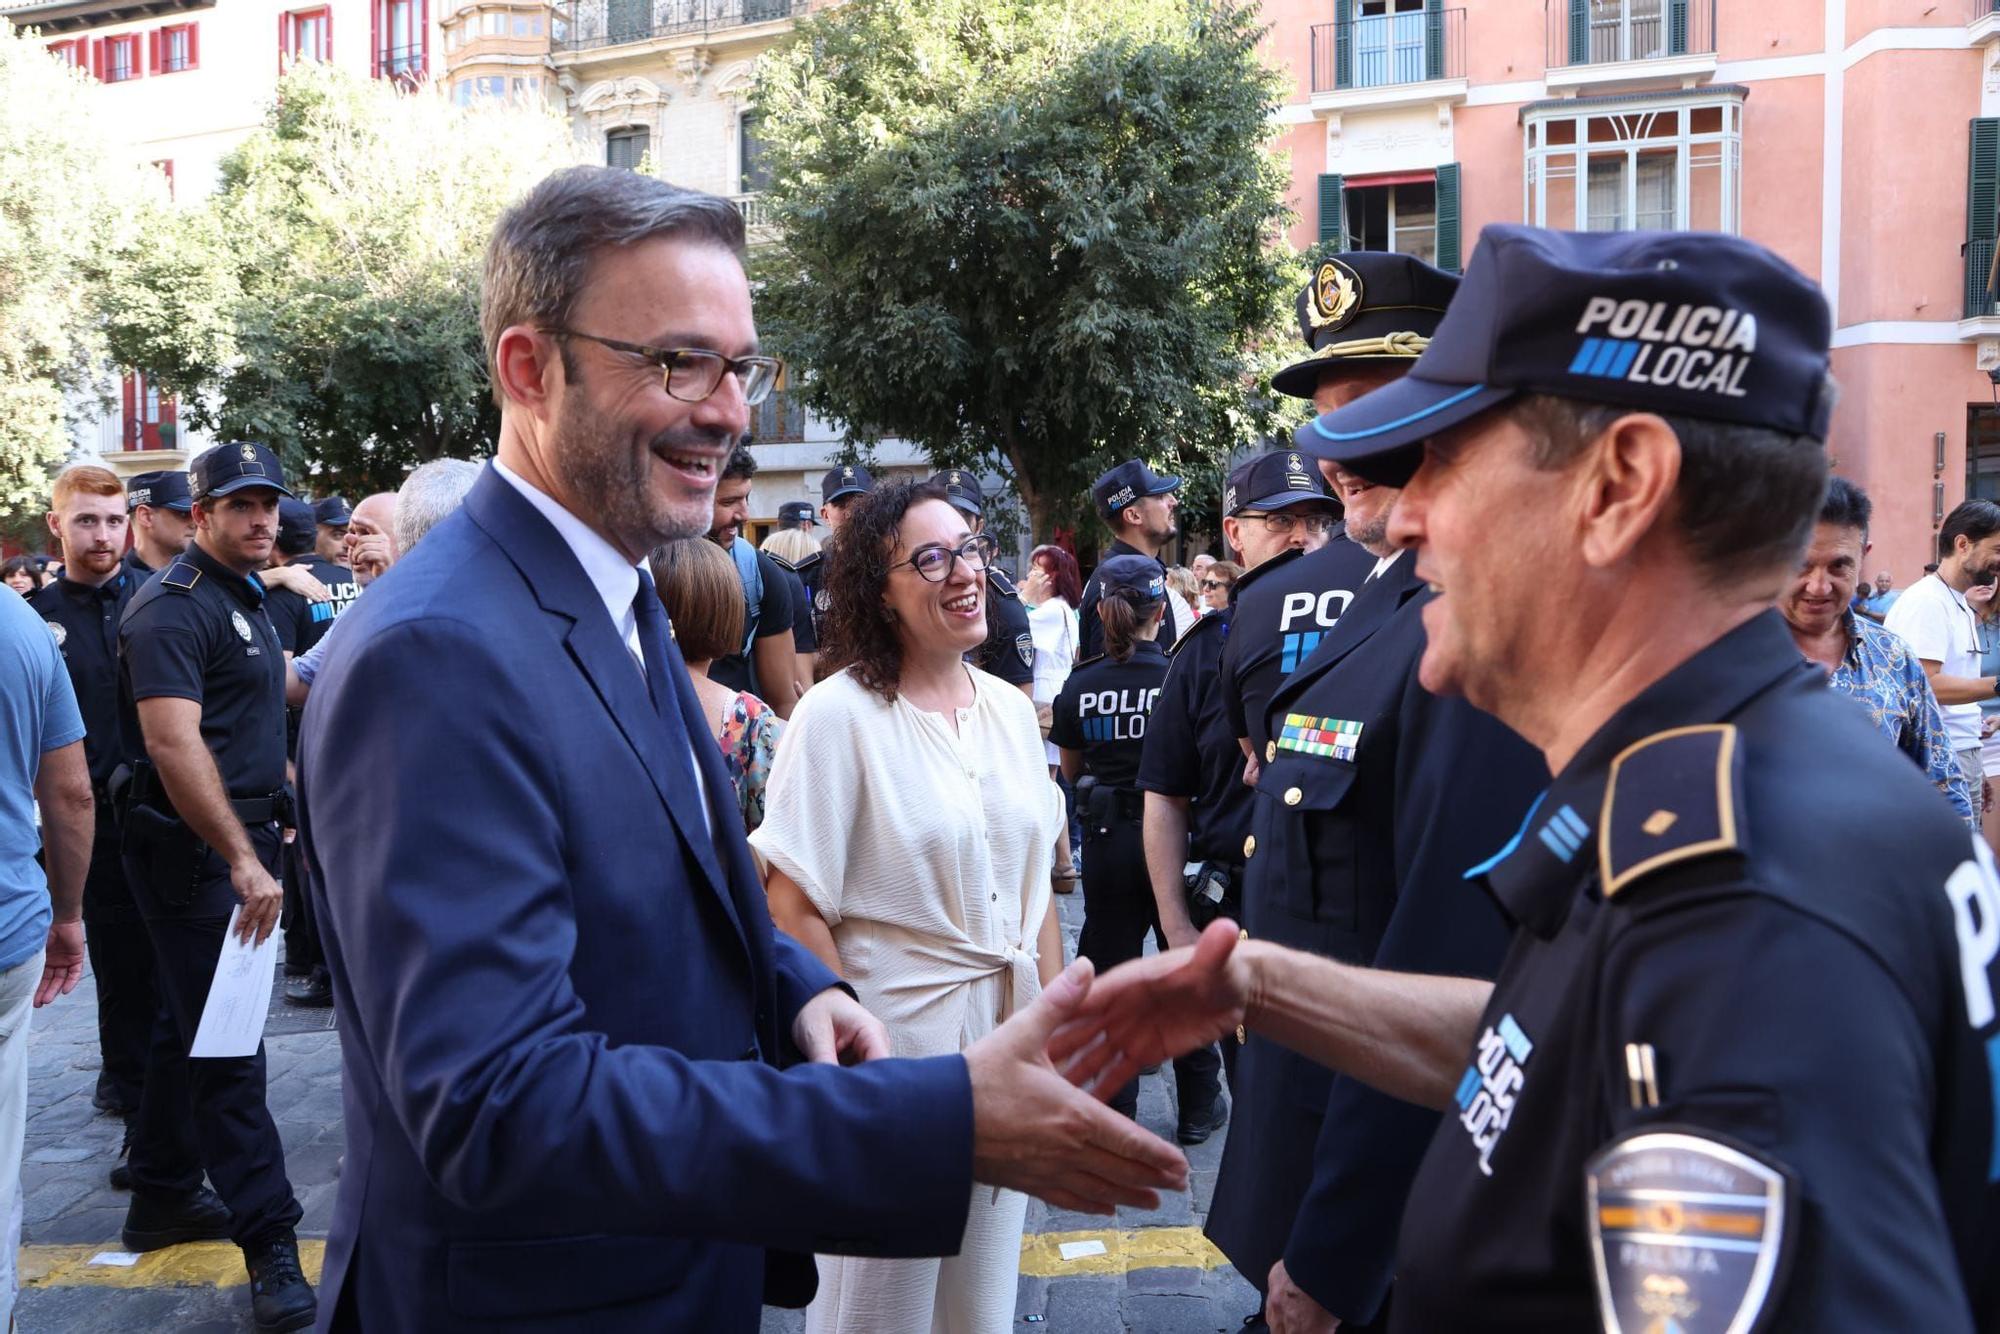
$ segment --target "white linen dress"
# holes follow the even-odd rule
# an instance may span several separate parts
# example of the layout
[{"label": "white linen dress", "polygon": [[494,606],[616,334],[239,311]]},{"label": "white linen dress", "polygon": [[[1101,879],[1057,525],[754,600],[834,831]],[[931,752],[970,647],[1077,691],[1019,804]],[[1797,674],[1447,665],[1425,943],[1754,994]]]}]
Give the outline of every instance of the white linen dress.
[{"label": "white linen dress", "polygon": [[[1050,705],[1057,698],[1073,667],[1080,638],[1077,612],[1064,600],[1051,594],[1041,605],[1028,607],[1028,617],[1035,653],[1032,699],[1038,705]],[[1061,760],[1058,747],[1044,742],[1047,764],[1054,766]]]},{"label": "white linen dress", "polygon": [[[888,1030],[895,1056],[929,1056],[959,1052],[1039,994],[1038,934],[1052,902],[1047,869],[1065,823],[1061,795],[1049,778],[1033,706],[1019,690],[970,667],[975,702],[957,714],[958,727],[901,699],[887,704],[843,671],[814,686],[795,708],[769,780],[765,819],[749,841],[760,857],[795,881],[829,924],[845,979]],[[820,1289],[807,1315],[807,1334],[999,1334],[1012,1328],[1026,1196],[975,1185],[960,1254],[941,1260],[819,1256]]]}]

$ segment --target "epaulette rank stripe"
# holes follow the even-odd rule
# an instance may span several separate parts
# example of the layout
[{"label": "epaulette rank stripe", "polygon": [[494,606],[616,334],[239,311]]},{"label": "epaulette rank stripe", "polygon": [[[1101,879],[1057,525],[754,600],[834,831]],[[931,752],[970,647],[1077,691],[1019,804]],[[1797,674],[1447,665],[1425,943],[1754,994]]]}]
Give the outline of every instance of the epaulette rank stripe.
[{"label": "epaulette rank stripe", "polygon": [[175,561],[160,578],[164,586],[184,591],[191,590],[198,582],[201,576],[201,570],[191,565]]},{"label": "epaulette rank stripe", "polygon": [[[1624,749],[1610,765],[1599,829],[1601,894],[1608,900],[1637,879],[1674,864],[1740,848],[1741,832],[1737,803],[1738,732],[1733,724],[1717,724],[1670,729],[1645,738]],[[1621,778],[1627,789],[1620,800]]]}]

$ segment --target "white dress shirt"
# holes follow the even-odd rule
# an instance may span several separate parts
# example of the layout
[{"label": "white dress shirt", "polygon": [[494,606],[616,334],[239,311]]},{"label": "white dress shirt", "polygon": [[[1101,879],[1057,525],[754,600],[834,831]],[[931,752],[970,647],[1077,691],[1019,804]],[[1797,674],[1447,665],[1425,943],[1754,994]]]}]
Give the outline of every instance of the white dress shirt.
[{"label": "white dress shirt", "polygon": [[[634,603],[641,585],[640,571],[604,538],[548,495],[527,482],[496,458],[492,462],[492,468],[553,526],[578,561],[604,605],[610,619],[643,674],[646,659],[638,632]],[[688,761],[701,796],[700,807],[712,833],[712,820],[700,767],[692,748],[695,738],[689,737]]]}]

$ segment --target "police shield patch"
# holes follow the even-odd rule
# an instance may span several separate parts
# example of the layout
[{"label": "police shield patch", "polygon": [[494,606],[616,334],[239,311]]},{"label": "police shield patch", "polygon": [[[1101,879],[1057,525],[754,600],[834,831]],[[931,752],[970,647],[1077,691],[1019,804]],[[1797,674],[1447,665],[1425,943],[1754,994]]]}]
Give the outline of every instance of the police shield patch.
[{"label": "police shield patch", "polygon": [[250,625],[240,612],[232,610],[231,619],[233,627],[238,636],[247,643],[252,640],[252,631]]},{"label": "police shield patch", "polygon": [[1790,1208],[1796,1188],[1788,1170],[1741,1147],[1694,1128],[1663,1125],[1628,1133],[1600,1150],[1585,1166],[1587,1219],[1602,1323],[1608,1334],[1748,1334],[1763,1327],[1780,1293],[1797,1225]]},{"label": "police shield patch", "polygon": [[1015,637],[1015,647],[1024,665],[1032,669],[1034,665],[1035,650],[1032,638],[1029,634],[1020,634]]}]

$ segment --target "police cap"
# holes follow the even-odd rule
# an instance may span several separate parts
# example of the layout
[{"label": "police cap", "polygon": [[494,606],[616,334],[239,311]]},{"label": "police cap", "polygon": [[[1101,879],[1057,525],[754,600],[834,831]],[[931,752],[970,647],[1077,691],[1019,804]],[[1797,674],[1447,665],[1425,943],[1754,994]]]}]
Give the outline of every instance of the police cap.
[{"label": "police cap", "polygon": [[808,502],[797,501],[780,504],[778,511],[778,522],[781,527],[790,528],[800,528],[816,526],[817,521],[815,508]]},{"label": "police cap", "polygon": [[1141,555],[1120,555],[1109,558],[1098,567],[1093,577],[1101,597],[1117,592],[1128,594],[1136,602],[1147,605],[1164,600],[1167,591],[1163,570],[1157,561]]},{"label": "police cap", "polygon": [[316,524],[331,527],[348,527],[351,521],[351,509],[343,497],[336,494],[324,498],[314,503],[312,507]]},{"label": "police cap", "polygon": [[954,469],[937,473],[929,479],[930,484],[943,488],[952,504],[965,513],[975,517],[983,514],[983,492],[977,477],[970,472]]},{"label": "police cap", "polygon": [[173,510],[183,514],[189,513],[192,504],[187,474],[179,470],[146,471],[132,476],[127,483],[128,511],[143,505]]},{"label": "police cap", "polygon": [[1510,224],[1486,226],[1461,293],[1410,374],[1306,425],[1294,437],[1301,452],[1339,461],[1372,482],[1405,483],[1420,461],[1420,441],[1522,394],[1533,393],[1772,430],[1824,441],[1832,404],[1828,381],[1831,316],[1819,287],[1765,247],[1736,237],[1697,233],[1566,233]]},{"label": "police cap", "polygon": [[1404,254],[1356,251],[1331,256],[1318,263],[1296,303],[1300,332],[1310,354],[1273,375],[1271,385],[1278,393],[1310,399],[1323,374],[1350,365],[1390,363],[1409,367],[1427,347],[1459,285],[1458,277]]},{"label": "police cap", "polygon": [[211,447],[194,460],[189,471],[190,490],[197,501],[224,496],[251,487],[271,488],[286,496],[293,494],[285,484],[282,468],[275,454],[265,446],[250,442],[228,442]]},{"label": "police cap", "polygon": [[317,524],[314,505],[288,496],[280,500],[276,540],[277,550],[286,555],[296,555],[313,549],[317,535]]},{"label": "police cap", "polygon": [[864,494],[874,489],[874,481],[866,469],[855,465],[841,465],[831,469],[824,475],[821,485],[822,504],[830,504],[851,495]]},{"label": "police cap", "polygon": [[1256,456],[1238,465],[1230,474],[1224,492],[1222,513],[1231,516],[1246,510],[1268,511],[1313,502],[1331,505],[1333,498],[1317,467],[1295,450],[1274,450]]},{"label": "police cap", "polygon": [[1100,476],[1093,484],[1092,492],[1098,513],[1107,523],[1115,523],[1115,516],[1126,506],[1143,497],[1167,494],[1178,490],[1182,483],[1178,476],[1158,476],[1141,460],[1134,459],[1122,462]]}]

